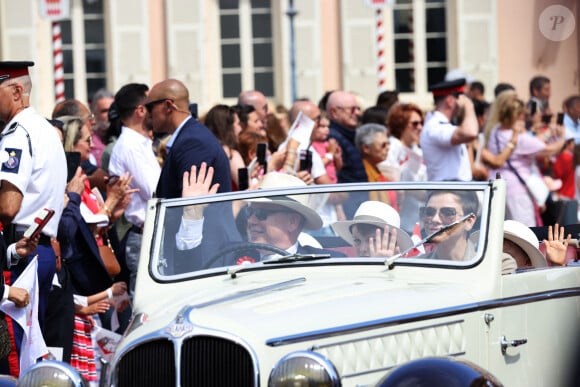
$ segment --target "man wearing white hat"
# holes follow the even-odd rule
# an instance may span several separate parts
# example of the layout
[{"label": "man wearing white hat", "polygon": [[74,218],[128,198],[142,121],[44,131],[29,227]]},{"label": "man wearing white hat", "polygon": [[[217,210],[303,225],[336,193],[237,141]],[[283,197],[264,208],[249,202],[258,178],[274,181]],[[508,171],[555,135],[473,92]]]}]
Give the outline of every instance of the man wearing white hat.
[{"label": "man wearing white hat", "polygon": [[[333,256],[337,256],[336,252],[324,250],[316,247],[299,244],[299,237],[303,230],[319,230],[323,224],[321,217],[316,211],[308,206],[308,195],[293,195],[292,197],[282,196],[259,198],[248,200],[247,206],[242,208],[240,215],[246,219],[247,223],[246,228],[248,240],[253,243],[262,243],[272,245],[284,250],[291,254],[297,253],[302,254],[310,254],[329,253]],[[282,173],[273,172],[265,175],[260,188],[277,188],[307,185],[303,181],[294,176]]]},{"label": "man wearing white hat", "polygon": [[[329,254],[334,257],[344,257],[342,253],[300,243],[302,230],[319,230],[323,224],[321,217],[317,212],[308,206],[308,195],[293,195],[248,199],[237,215],[237,221],[245,230],[248,242],[262,244],[266,244],[285,251],[289,254]],[[180,228],[176,237],[177,249],[182,250],[198,248],[203,242],[202,234],[204,218],[198,214],[188,220],[186,215],[182,220]],[[198,175],[193,167],[190,180],[184,179],[184,196],[193,196],[203,194],[203,191],[211,192],[209,185],[213,174],[213,168],[209,168],[206,177],[204,164]],[[265,175],[260,188],[280,188],[306,185],[303,181],[292,175],[276,172],[272,172]],[[260,250],[258,256],[252,255],[250,261],[269,259],[273,251]],[[225,253],[222,261],[218,265],[228,265],[228,258]],[[205,185],[204,190],[194,190],[195,185],[200,186]],[[243,241],[240,236],[239,242]]]},{"label": "man wearing white hat", "polygon": [[331,226],[337,235],[356,248],[357,255],[362,257],[377,256],[390,256],[406,250],[412,246],[412,240],[406,232],[400,229],[400,217],[396,210],[389,205],[379,201],[365,201],[358,207],[352,220],[348,221],[340,221],[336,222]]}]

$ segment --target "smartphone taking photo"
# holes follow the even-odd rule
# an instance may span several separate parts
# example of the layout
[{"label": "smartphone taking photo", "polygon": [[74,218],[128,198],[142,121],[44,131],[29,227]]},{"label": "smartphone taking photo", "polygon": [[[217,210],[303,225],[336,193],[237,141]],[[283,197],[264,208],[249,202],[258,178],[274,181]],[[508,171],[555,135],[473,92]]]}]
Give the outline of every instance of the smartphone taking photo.
[{"label": "smartphone taking photo", "polygon": [[65,152],[67,164],[67,184],[73,178],[75,174],[77,169],[80,165],[80,152]]},{"label": "smartphone taking photo", "polygon": [[50,220],[56,211],[50,209],[44,208],[37,215],[34,219],[34,221],[24,233],[23,236],[33,239],[38,237],[45,226]]},{"label": "smartphone taking photo", "polygon": [[267,148],[267,144],[265,143],[258,143],[257,145],[257,149],[256,153],[257,161],[264,169],[264,174],[267,173],[267,164],[266,160]]},{"label": "smartphone taking photo", "polygon": [[248,189],[249,187],[249,180],[248,169],[246,168],[239,168],[238,171],[238,191],[242,191]]},{"label": "smartphone taking photo", "polygon": [[536,114],[537,110],[537,102],[533,100],[531,101],[530,102],[530,115],[533,116]]},{"label": "smartphone taking photo", "polygon": [[563,112],[559,112],[557,115],[557,125],[563,125],[564,123],[564,114]]}]

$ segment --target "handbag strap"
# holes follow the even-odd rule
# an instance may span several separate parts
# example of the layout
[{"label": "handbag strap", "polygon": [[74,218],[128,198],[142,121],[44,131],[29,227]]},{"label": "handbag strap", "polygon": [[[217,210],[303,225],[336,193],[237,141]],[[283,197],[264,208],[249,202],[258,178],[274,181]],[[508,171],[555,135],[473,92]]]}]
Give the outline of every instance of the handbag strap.
[{"label": "handbag strap", "polygon": [[[533,196],[524,180],[513,166],[510,161],[511,156],[510,154],[510,158],[507,159],[506,162],[511,171],[513,172],[521,184],[523,185],[530,196],[533,200]],[[498,153],[500,150],[500,146],[498,136],[498,130],[500,129],[497,129],[494,136],[498,150]]]}]

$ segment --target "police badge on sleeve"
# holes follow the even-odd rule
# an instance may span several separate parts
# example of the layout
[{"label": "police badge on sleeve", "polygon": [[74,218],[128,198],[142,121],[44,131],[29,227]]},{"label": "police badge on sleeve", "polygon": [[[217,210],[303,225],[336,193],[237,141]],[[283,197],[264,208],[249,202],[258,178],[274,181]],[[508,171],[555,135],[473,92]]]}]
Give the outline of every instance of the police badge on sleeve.
[{"label": "police badge on sleeve", "polygon": [[7,148],[0,152],[0,162],[2,162],[1,171],[2,172],[14,173],[18,173],[21,160],[22,150],[13,148]]}]

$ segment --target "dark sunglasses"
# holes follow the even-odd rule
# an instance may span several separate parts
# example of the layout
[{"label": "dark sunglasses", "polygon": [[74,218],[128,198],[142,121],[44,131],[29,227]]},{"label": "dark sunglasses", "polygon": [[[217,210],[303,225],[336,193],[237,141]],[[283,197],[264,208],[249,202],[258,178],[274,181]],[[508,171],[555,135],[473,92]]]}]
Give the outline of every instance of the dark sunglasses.
[{"label": "dark sunglasses", "polygon": [[410,121],[409,123],[411,124],[413,128],[418,128],[419,126],[423,126],[423,121]]},{"label": "dark sunglasses", "polygon": [[452,207],[443,207],[437,210],[436,208],[430,207],[420,207],[420,214],[421,218],[433,218],[439,211],[439,216],[448,220],[455,218],[457,215],[457,210]]},{"label": "dark sunglasses", "polygon": [[253,215],[255,215],[258,220],[262,221],[266,220],[269,216],[276,213],[280,213],[289,212],[288,210],[281,210],[283,209],[277,210],[272,210],[260,208],[256,208],[249,206],[244,208],[244,213],[246,217],[246,219],[248,219]]},{"label": "dark sunglasses", "polygon": [[155,106],[166,101],[167,100],[171,100],[167,98],[162,98],[164,99],[160,99],[149,102],[145,104],[144,105],[148,113],[150,114]]}]

